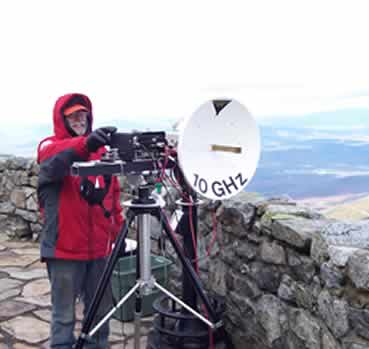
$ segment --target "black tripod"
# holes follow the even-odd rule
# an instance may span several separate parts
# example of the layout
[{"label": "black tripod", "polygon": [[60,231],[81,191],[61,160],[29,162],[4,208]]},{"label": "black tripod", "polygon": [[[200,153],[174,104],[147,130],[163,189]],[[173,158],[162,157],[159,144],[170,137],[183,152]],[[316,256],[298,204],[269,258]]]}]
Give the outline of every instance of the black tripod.
[{"label": "black tripod", "polygon": [[[150,196],[151,186],[146,184],[138,186],[138,197],[129,203],[126,215],[126,220],[117,238],[115,246],[110,256],[89,309],[79,337],[74,349],[82,349],[86,339],[93,336],[98,330],[129,297],[136,292],[136,312],[140,314],[142,305],[141,303],[142,297],[146,295],[155,287],[157,288],[175,302],[179,304],[188,312],[195,316],[213,330],[218,329],[224,332],[223,324],[218,315],[215,311],[207,295],[202,288],[200,280],[192,265],[190,260],[186,257],[175,237],[168,221],[158,202]],[[202,302],[206,310],[207,318],[200,314],[197,310],[193,309],[156,282],[154,278],[151,274],[151,257],[150,216],[154,216],[158,221],[163,223],[163,229],[180,260],[185,277],[191,285],[196,294]],[[138,223],[138,251],[137,282],[133,287],[103,319],[91,330],[93,321],[105,291],[109,283],[115,265],[125,244],[125,240],[127,236],[129,227],[132,222],[137,216]],[[135,348],[139,348],[139,344],[135,343]]]}]

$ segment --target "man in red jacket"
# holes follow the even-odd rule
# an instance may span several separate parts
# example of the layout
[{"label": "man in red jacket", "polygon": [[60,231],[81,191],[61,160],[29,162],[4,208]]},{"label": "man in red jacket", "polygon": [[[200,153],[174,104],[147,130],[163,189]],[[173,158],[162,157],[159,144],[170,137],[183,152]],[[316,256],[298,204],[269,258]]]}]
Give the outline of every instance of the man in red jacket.
[{"label": "man in red jacket", "polygon": [[[100,159],[105,150],[105,145],[109,143],[110,135],[117,130],[113,127],[106,127],[92,131],[92,103],[86,95],[74,93],[62,96],[56,101],[53,112],[54,136],[43,139],[38,148],[38,160],[40,167],[38,186],[38,197],[44,223],[41,239],[41,260],[46,261],[51,288],[52,314],[50,348],[71,349],[75,342],[74,332],[75,320],[75,304],[78,296],[84,301],[84,314],[86,314],[100,278],[113,243],[123,223],[119,183],[115,177],[109,179],[103,176],[92,176],[83,179],[69,175],[72,162]],[[105,189],[102,206],[90,204],[81,196],[81,185],[87,181],[95,188]],[[91,349],[105,349],[108,345],[109,326],[107,322],[96,334],[92,341],[87,341],[85,347]],[[96,318],[96,322],[105,315],[110,305],[112,290],[108,290],[100,305]]]}]

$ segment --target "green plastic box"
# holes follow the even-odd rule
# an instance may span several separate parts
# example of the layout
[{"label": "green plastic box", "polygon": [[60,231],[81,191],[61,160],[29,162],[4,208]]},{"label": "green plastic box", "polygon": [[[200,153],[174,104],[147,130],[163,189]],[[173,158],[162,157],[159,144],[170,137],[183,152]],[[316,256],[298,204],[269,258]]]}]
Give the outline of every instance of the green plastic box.
[{"label": "green plastic box", "polygon": [[[126,256],[119,259],[114,268],[111,281],[113,296],[116,303],[120,301],[136,283],[136,255]],[[167,285],[169,269],[172,263],[170,260],[162,256],[151,255],[151,266],[152,274],[157,282],[164,287]],[[116,310],[113,316],[115,318],[122,321],[130,321],[134,319],[135,303],[135,294],[132,294],[120,308]],[[152,305],[156,298],[160,295],[160,291],[154,287],[150,294],[142,298],[142,316],[152,315],[153,313]]]}]

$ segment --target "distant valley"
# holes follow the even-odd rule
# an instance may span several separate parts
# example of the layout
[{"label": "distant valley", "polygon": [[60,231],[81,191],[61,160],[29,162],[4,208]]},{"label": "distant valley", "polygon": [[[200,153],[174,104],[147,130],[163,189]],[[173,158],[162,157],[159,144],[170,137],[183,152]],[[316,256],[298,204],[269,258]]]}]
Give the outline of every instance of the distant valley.
[{"label": "distant valley", "polygon": [[[254,178],[247,190],[260,191],[269,197],[285,193],[296,199],[312,197],[321,197],[337,195],[357,194],[369,192],[369,141],[342,139],[338,133],[334,139],[332,131],[330,135],[331,139],[325,139],[324,135],[308,138],[312,131],[300,129],[272,129],[266,126],[262,131],[264,144],[259,165]],[[369,128],[365,131],[369,133]],[[283,136],[279,135],[283,131]],[[301,138],[296,137],[298,134]]]},{"label": "distant valley", "polygon": [[286,194],[294,199],[305,203],[320,209],[324,209],[364,197],[369,194],[369,110],[349,110],[337,112],[313,114],[302,118],[278,120],[263,125],[262,130],[263,149],[259,165],[256,174],[247,190],[260,192],[268,197]]}]

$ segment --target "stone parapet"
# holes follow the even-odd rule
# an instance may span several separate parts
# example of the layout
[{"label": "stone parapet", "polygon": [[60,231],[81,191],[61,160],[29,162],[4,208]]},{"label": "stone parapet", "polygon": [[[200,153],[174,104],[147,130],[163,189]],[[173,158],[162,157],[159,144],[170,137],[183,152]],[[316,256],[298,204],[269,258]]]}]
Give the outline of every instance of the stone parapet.
[{"label": "stone parapet", "polygon": [[0,234],[6,234],[8,237],[17,239],[24,238],[32,238],[37,239],[41,230],[40,219],[40,215],[38,210],[36,190],[39,167],[34,159],[15,157],[10,157],[5,159],[0,159]]},{"label": "stone parapet", "polygon": [[[226,304],[225,322],[228,330],[232,335],[236,348],[260,349],[289,348],[359,349],[369,348],[369,222],[348,223],[330,220],[306,207],[300,206],[293,202],[284,200],[262,200],[250,202],[243,196],[240,202],[237,198],[226,201],[216,211],[218,225],[216,243],[205,266],[202,268],[208,291],[222,297]],[[204,219],[200,224],[207,241],[211,241],[214,229]],[[209,216],[212,212],[205,205],[200,216]]]}]

